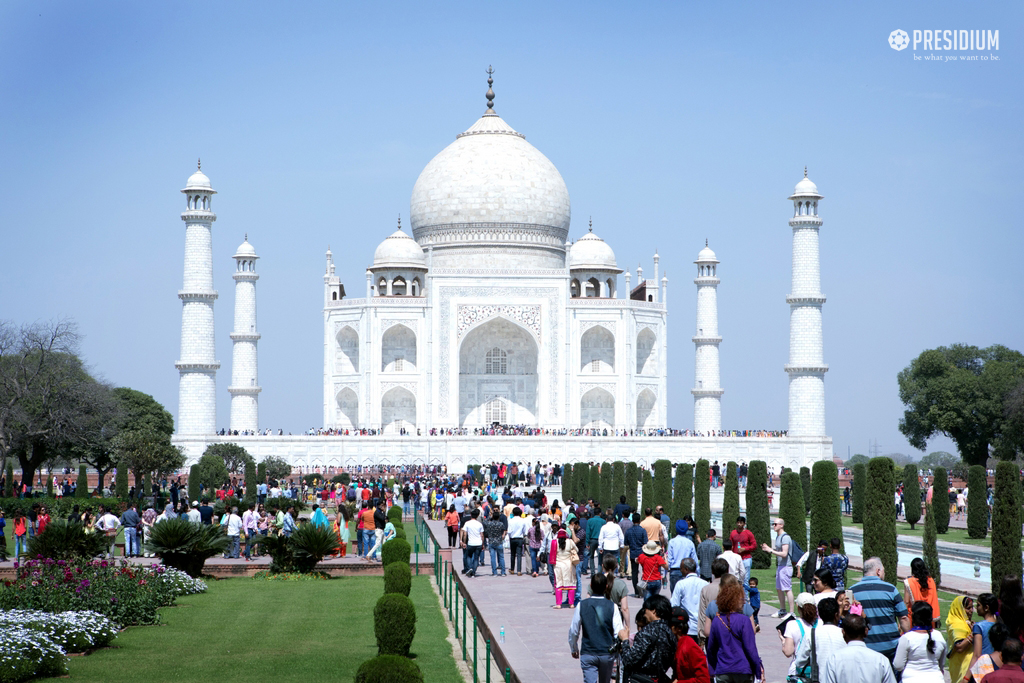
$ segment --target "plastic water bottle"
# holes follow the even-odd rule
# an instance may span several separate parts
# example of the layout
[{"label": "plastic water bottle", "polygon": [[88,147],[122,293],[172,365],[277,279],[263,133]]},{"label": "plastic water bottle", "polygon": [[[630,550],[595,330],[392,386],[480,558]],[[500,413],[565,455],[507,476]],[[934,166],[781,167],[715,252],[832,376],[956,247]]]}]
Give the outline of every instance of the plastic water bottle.
[{"label": "plastic water bottle", "polygon": [[500,628],[499,635],[499,642],[503,644],[504,642],[505,644],[505,632],[503,624]]}]

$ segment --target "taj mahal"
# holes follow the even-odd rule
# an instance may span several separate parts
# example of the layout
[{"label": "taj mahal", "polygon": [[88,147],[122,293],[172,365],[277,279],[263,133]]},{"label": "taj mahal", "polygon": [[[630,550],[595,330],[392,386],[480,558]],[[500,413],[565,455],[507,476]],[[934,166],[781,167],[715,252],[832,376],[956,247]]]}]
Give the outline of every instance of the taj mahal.
[{"label": "taj mahal", "polygon": [[763,459],[777,468],[832,458],[832,440],[825,433],[822,304],[818,247],[820,194],[805,173],[792,194],[793,273],[790,305],[789,428],[784,434],[722,432],[717,291],[719,259],[705,242],[694,260],[696,293],[694,419],[679,432],[667,423],[668,282],[655,251],[649,277],[620,268],[613,250],[592,228],[573,230],[569,192],[556,166],[496,113],[490,70],[484,114],[428,162],[413,185],[407,230],[401,224],[377,246],[363,279],[340,276],[328,247],[323,275],[323,430],[293,437],[261,430],[258,405],[257,251],[246,237],[233,256],[235,289],[229,430],[218,433],[214,320],[213,187],[200,167],[186,182],[184,286],[178,295],[183,307],[175,442],[193,463],[211,443],[229,441],[244,446],[257,460],[274,454],[307,468],[365,465],[436,464],[458,473],[473,461],[565,462],[626,460],[646,465],[659,457],[681,462]]}]

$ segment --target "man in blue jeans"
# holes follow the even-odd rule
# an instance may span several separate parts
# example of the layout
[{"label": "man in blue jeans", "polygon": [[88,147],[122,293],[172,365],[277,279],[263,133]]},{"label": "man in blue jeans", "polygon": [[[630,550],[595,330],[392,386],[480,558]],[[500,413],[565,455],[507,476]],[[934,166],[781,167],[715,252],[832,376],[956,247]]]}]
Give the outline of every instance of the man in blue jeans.
[{"label": "man in blue jeans", "polygon": [[[607,576],[596,571],[591,580],[591,597],[577,604],[569,631],[568,638],[572,657],[580,660],[584,683],[604,683],[609,681],[612,672],[613,658],[609,650],[616,643],[619,633],[624,631],[620,610],[613,602],[604,596],[607,588]],[[582,632],[582,644],[578,641]]]},{"label": "man in blue jeans", "polygon": [[480,510],[477,508],[472,510],[470,518],[464,525],[461,531],[462,548],[465,554],[465,566],[464,573],[468,576],[472,577],[476,576],[476,570],[479,565],[484,536],[484,528],[479,520]]},{"label": "man in blue jeans", "polygon": [[[600,533],[601,529],[604,525],[605,521],[602,516],[600,507],[595,505],[591,517],[586,523],[586,556],[583,560],[582,574],[589,574],[593,558],[598,549]],[[600,571],[599,566],[597,571]]]},{"label": "man in blue jeans", "polygon": [[484,522],[484,532],[487,546],[490,552],[490,562],[493,576],[505,576],[504,549],[503,544],[506,533],[505,526],[501,520],[499,509],[495,508],[490,519]]}]

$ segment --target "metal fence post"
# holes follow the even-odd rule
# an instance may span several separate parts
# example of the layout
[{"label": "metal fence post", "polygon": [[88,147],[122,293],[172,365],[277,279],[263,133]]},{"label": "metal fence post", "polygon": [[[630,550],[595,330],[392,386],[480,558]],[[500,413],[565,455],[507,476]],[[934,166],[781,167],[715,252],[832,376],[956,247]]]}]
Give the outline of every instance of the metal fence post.
[{"label": "metal fence post", "polygon": [[485,677],[486,683],[491,683],[491,640],[487,638],[486,642],[485,661]]},{"label": "metal fence post", "polygon": [[473,622],[473,679],[474,683],[478,683],[478,673],[477,669],[478,663],[477,643],[478,635],[477,615],[474,615]]},{"label": "metal fence post", "polygon": [[506,667],[505,670],[505,682],[507,683],[511,683],[511,672],[510,667]]},{"label": "metal fence post", "polygon": [[419,563],[418,558],[418,544],[419,540],[418,537],[414,536],[414,553],[416,568],[416,575],[419,575],[420,571]]},{"label": "metal fence post", "polygon": [[462,612],[463,626],[462,630],[463,636],[462,642],[463,658],[464,663],[467,659],[467,651],[466,636],[467,636],[466,621],[467,615],[466,600],[464,595],[463,600],[463,610]]}]

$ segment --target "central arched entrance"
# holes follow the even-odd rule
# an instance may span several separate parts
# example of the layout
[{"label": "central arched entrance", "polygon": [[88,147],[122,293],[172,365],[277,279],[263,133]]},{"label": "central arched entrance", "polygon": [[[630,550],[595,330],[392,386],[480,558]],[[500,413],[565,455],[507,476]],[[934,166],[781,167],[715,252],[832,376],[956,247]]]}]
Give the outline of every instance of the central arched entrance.
[{"label": "central arched entrance", "polygon": [[467,428],[488,426],[494,422],[516,425],[537,425],[538,361],[538,346],[532,335],[520,326],[503,318],[496,318],[473,329],[465,336],[460,348],[459,403],[459,425]]}]

